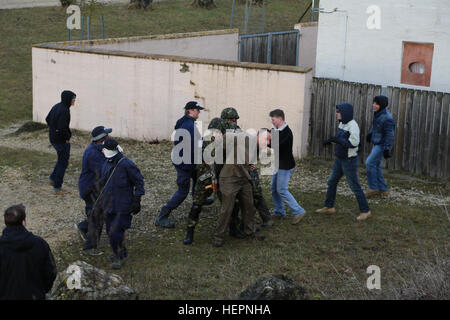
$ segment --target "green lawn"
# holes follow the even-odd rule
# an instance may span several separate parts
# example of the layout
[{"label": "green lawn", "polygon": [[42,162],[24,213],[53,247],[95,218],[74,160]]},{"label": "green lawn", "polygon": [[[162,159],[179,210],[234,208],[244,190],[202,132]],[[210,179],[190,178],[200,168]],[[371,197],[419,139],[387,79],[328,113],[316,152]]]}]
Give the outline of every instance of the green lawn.
[{"label": "green lawn", "polygon": [[[67,40],[66,19],[65,9],[59,7],[43,8],[0,10],[0,128],[19,120],[30,119],[32,114],[32,82],[31,49],[32,44],[46,42]],[[110,5],[103,8],[105,20],[106,37],[117,37],[199,31],[229,28],[231,12],[232,0],[217,0],[217,9],[207,10],[190,7],[191,0],[171,0],[166,2],[156,3],[153,11],[128,10],[125,5]],[[291,30],[309,4],[309,0],[273,0],[267,1],[265,19],[265,31]],[[248,33],[261,32],[261,8],[257,6],[252,6]],[[243,6],[239,5],[236,11],[233,27],[238,27],[242,32],[244,23],[244,11]],[[91,28],[92,38],[101,38],[100,20],[97,16]],[[72,32],[72,39],[80,39],[80,31]],[[304,22],[309,20],[311,15],[305,15]]]}]

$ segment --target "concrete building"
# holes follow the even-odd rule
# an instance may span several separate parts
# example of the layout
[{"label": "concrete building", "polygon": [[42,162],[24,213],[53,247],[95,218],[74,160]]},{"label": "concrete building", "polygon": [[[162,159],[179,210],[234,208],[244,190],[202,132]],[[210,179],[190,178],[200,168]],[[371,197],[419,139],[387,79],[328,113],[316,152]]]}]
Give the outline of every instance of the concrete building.
[{"label": "concrete building", "polygon": [[289,124],[294,134],[294,153],[296,157],[306,156],[307,150],[312,75],[311,68],[238,62],[238,29],[130,38],[50,43],[34,45],[32,49],[33,89],[33,121],[43,122],[50,109],[59,99],[62,90],[69,89],[77,94],[76,106],[72,110],[71,127],[88,131],[100,124],[114,128],[114,136],[132,138],[141,140],[170,139],[176,120],[183,115],[186,101],[196,100],[206,108],[200,115],[200,121],[208,122],[214,117],[220,116],[221,109],[231,106],[236,108],[240,115],[239,124],[243,129],[256,129],[271,126],[269,112],[276,108],[284,109]]},{"label": "concrete building", "polygon": [[370,83],[386,86],[392,86],[437,91],[450,92],[450,1],[446,0],[320,0],[319,27],[317,45],[316,68],[315,77],[334,78],[347,81]]}]

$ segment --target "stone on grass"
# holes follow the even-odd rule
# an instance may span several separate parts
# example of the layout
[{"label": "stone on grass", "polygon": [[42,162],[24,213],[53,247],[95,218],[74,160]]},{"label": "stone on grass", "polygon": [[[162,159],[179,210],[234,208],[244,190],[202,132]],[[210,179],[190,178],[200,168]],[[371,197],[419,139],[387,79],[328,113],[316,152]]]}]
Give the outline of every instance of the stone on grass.
[{"label": "stone on grass", "polygon": [[82,261],[76,261],[65,270],[58,274],[48,298],[52,300],[134,300],[138,299],[137,293],[123,282],[122,278],[115,274],[110,274],[87,263]]}]

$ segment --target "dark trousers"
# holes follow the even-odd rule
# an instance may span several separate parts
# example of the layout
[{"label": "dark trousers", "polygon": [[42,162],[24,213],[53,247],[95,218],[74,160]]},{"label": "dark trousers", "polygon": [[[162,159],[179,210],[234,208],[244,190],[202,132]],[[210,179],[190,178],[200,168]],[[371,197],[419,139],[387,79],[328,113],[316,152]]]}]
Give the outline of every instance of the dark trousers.
[{"label": "dark trousers", "polygon": [[336,197],[336,192],[338,183],[341,177],[345,174],[349,186],[355,195],[359,206],[360,212],[368,212],[370,209],[364,193],[359,183],[357,174],[358,162],[358,157],[351,157],[353,158],[341,159],[336,159],[333,166],[332,172],[329,178],[328,182],[328,186],[325,203],[324,202],[325,207],[333,208]]},{"label": "dark trousers", "polygon": [[109,237],[111,247],[115,255],[122,259],[127,256],[127,252],[126,248],[124,244],[125,235],[125,231],[130,228],[132,219],[132,214],[106,214],[106,231]]},{"label": "dark trousers", "polygon": [[190,189],[190,180],[193,180],[192,192],[193,194],[196,182],[197,175],[196,174],[196,169],[188,170],[184,170],[175,166],[177,173],[177,184],[178,188],[172,197],[165,206],[170,210],[174,210],[185,200],[189,193]]},{"label": "dark trousers", "polygon": [[85,201],[85,210],[86,218],[78,224],[78,228],[87,233],[85,244],[83,248],[85,250],[93,248],[97,248],[99,239],[100,239],[103,227],[102,214],[99,210],[101,210],[99,205],[97,205],[96,212],[94,212],[94,205],[96,200],[98,196],[97,192],[93,191],[86,196],[83,200]]},{"label": "dark trousers", "polygon": [[70,154],[70,143],[58,144],[52,144],[52,145],[57,152],[57,162],[52,173],[51,172],[50,178],[54,183],[54,188],[58,189],[62,186],[65,173],[68,166]]}]

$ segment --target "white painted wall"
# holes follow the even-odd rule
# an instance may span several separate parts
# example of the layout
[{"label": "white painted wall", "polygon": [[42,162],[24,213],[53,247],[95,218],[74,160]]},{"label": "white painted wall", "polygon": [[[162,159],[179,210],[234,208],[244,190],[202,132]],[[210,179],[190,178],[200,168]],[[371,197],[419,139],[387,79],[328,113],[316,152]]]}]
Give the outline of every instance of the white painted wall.
[{"label": "white painted wall", "polygon": [[310,22],[308,23],[300,23],[295,25],[294,28],[300,31],[299,57],[298,65],[306,67],[309,67],[313,69],[312,73],[314,74],[315,70],[317,50],[318,22]]},{"label": "white painted wall", "polygon": [[[298,157],[306,155],[308,136],[311,72],[299,67],[262,65],[258,64],[230,62],[216,60],[184,59],[167,56],[139,56],[80,52],[34,46],[32,50],[33,84],[33,121],[43,122],[51,107],[60,100],[61,91],[67,89],[74,91],[77,95],[77,101],[71,112],[72,116],[71,127],[89,131],[97,125],[103,125],[114,128],[114,136],[127,137],[144,140],[156,139],[169,139],[176,120],[182,116],[185,103],[190,100],[196,100],[206,108],[201,114],[199,120],[206,121],[218,116],[224,107],[234,106],[240,114],[239,125],[245,129],[250,128],[271,127],[269,112],[275,108],[284,108],[288,122],[294,134],[294,154]],[[180,72],[181,66],[184,62],[189,68],[189,72]]]},{"label": "white painted wall", "polygon": [[[335,8],[348,12],[320,13],[316,65],[316,77],[336,78],[342,80],[421,89],[450,92],[450,1],[446,0],[330,0],[320,0],[320,7],[330,12]],[[400,84],[403,41],[435,43],[430,87],[420,87]],[[378,5],[381,10],[381,30],[369,30],[366,25],[369,15],[365,12],[370,5]],[[347,40],[345,43],[346,17],[348,13]]]},{"label": "white painted wall", "polygon": [[237,29],[231,30],[223,30],[221,31],[190,33],[196,36],[186,36],[189,34],[180,34],[177,37],[176,34],[131,38],[126,38],[119,40],[115,39],[111,39],[103,41],[97,41],[88,47],[112,50],[117,50],[146,53],[151,54],[160,54],[199,58],[238,61],[239,34]]}]

